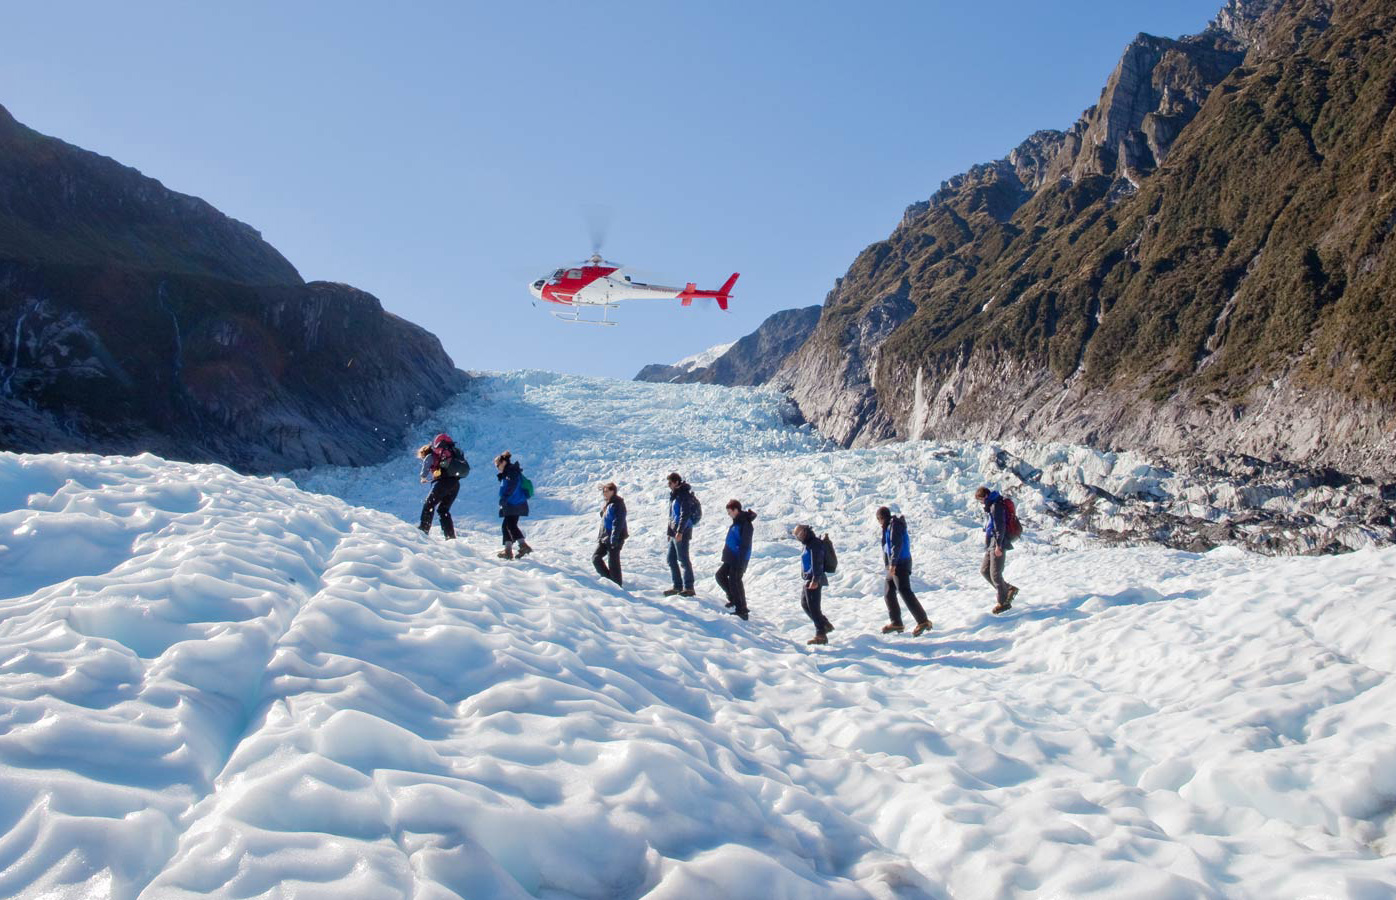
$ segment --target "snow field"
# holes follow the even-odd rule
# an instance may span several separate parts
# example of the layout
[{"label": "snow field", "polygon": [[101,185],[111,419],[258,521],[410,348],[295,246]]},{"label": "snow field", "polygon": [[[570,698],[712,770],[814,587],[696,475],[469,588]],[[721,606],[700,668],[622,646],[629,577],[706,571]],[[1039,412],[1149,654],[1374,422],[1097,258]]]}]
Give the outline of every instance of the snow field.
[{"label": "snow field", "polygon": [[[991,617],[972,489],[996,475],[992,447],[922,444],[830,453],[814,433],[785,424],[782,400],[765,392],[522,373],[483,378],[430,426],[457,435],[475,468],[455,506],[461,541],[422,537],[412,526],[423,494],[412,455],[377,468],[299,473],[295,484],[155,459],[0,455],[0,760],[0,896],[670,897],[1390,896],[1396,883],[1396,729],[1396,582],[1391,548],[1322,559],[1102,548],[1033,514],[1042,502],[1024,487],[1013,490],[1030,533],[1006,572],[1024,591],[1010,616]],[[936,625],[930,637],[887,636],[872,510],[890,500],[911,523],[917,592]],[[705,502],[695,539],[698,600],[664,599],[664,475],[681,471]],[[837,629],[828,648],[805,648],[811,627],[798,606],[798,548],[787,532],[799,520],[831,532],[842,557],[824,604]],[[523,528],[539,552],[523,562],[499,562],[491,456],[510,448],[541,491]],[[725,616],[713,582],[730,495],[758,510],[756,551],[747,578],[751,623]],[[600,482],[616,480],[631,510],[624,590],[591,573]]]}]

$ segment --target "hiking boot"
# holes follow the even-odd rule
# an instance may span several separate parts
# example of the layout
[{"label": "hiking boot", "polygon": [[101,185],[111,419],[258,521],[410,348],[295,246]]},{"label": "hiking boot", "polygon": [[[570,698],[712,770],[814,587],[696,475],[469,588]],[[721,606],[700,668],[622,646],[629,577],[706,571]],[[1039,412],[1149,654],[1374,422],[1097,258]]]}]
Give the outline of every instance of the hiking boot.
[{"label": "hiking boot", "polygon": [[681,588],[671,588],[663,591],[663,596],[667,597],[679,595],[681,592]]},{"label": "hiking boot", "polygon": [[735,607],[735,603],[729,599],[725,604],[725,607],[731,609]]},{"label": "hiking boot", "polygon": [[1019,588],[1015,586],[1010,586],[1007,596],[1007,603],[1011,606],[1019,592]]},{"label": "hiking boot", "polygon": [[418,528],[423,534],[430,534],[430,525],[419,525]]},{"label": "hiking boot", "polygon": [[735,615],[742,619],[744,622],[749,620],[749,610],[745,608],[735,609]]},{"label": "hiking boot", "polygon": [[904,633],[904,626],[896,623],[891,623],[882,627],[881,633],[885,634],[896,633]]},{"label": "hiking boot", "polygon": [[932,624],[930,620],[927,620],[917,624],[913,631],[913,636],[919,636],[925,632],[931,630]]},{"label": "hiking boot", "polygon": [[534,551],[525,541],[520,541],[518,546],[517,557],[521,558]]},{"label": "hiking boot", "polygon": [[835,630],[834,626],[826,620],[823,629],[823,633],[826,634]]},{"label": "hiking boot", "polygon": [[515,558],[512,546],[506,545],[497,555],[498,558],[507,560],[511,560]]},{"label": "hiking boot", "polygon": [[1006,599],[1001,601],[992,609],[992,613],[997,615],[1007,611],[1012,607],[1011,600]]},{"label": "hiking boot", "polygon": [[823,632],[815,634],[815,636],[807,641],[807,645],[826,645],[828,642],[827,638]]},{"label": "hiking boot", "polygon": [[681,591],[679,595],[685,597],[692,597],[696,596],[695,591],[691,588],[686,588]]}]

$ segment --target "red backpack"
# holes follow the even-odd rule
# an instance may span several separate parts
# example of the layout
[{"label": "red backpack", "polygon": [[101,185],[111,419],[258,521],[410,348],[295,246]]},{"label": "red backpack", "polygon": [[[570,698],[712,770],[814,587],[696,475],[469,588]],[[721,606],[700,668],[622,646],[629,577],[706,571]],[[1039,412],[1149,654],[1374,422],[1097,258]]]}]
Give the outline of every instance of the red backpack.
[{"label": "red backpack", "polygon": [[1002,501],[1005,511],[1006,535],[1009,540],[1017,540],[1022,534],[1022,527],[1020,522],[1016,513],[1016,507],[1013,501],[1009,498],[1003,496]]}]

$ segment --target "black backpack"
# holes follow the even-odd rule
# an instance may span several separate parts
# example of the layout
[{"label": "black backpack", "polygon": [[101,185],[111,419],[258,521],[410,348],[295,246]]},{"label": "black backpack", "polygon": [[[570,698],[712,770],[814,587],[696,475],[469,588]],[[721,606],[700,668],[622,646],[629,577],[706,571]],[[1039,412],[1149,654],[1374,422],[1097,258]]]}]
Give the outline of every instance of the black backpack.
[{"label": "black backpack", "polygon": [[688,494],[688,516],[691,525],[698,525],[702,518],[702,508],[701,503],[697,496],[690,490]]},{"label": "black backpack", "polygon": [[824,550],[824,567],[825,573],[833,574],[837,571],[838,563],[837,554],[833,544],[827,532],[821,539]]},{"label": "black backpack", "polygon": [[449,458],[439,467],[442,477],[463,478],[469,475],[470,467],[462,450],[452,444]]}]

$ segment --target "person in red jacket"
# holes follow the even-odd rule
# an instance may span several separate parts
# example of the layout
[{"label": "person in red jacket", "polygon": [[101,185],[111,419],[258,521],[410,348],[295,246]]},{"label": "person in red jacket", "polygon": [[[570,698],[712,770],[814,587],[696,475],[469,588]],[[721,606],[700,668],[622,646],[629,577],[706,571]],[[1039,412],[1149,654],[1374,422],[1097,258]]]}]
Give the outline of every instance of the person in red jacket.
[{"label": "person in red jacket", "polygon": [[418,528],[425,534],[429,534],[434,516],[439,516],[445,540],[453,540],[456,536],[450,509],[459,492],[461,479],[469,474],[469,466],[462,451],[458,449],[448,434],[442,433],[436,436],[431,443],[420,448],[417,453],[422,460],[420,478],[422,483],[431,482],[432,487],[423,505]]}]

